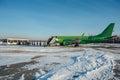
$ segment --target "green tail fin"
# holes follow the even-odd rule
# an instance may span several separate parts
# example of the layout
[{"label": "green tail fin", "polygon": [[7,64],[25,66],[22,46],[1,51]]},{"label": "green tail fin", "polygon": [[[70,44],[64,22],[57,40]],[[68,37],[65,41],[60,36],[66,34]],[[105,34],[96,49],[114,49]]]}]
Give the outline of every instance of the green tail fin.
[{"label": "green tail fin", "polygon": [[96,36],[103,37],[111,37],[112,35],[113,30],[115,23],[110,23],[108,26],[108,27],[100,34]]}]

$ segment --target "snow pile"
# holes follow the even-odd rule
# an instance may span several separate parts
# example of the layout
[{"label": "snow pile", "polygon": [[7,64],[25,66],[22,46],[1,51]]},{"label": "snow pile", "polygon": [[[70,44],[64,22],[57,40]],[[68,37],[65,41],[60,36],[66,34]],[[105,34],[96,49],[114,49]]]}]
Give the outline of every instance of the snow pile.
[{"label": "snow pile", "polygon": [[17,80],[24,80],[24,74],[22,74],[20,78]]},{"label": "snow pile", "polygon": [[[11,46],[0,46],[0,66],[5,65],[9,66],[9,65],[22,62],[27,62],[34,61],[38,63],[32,64],[33,63],[24,65],[26,66],[21,67],[22,69],[29,70],[38,69],[38,70],[35,74],[35,80],[106,80],[110,79],[113,80],[113,78],[116,79],[113,76],[113,69],[114,63],[113,65],[113,60],[118,59],[119,61],[120,53],[119,55],[120,50],[116,49],[110,50],[102,49],[96,50],[88,48],[74,48],[66,47],[68,48],[62,47],[37,47]],[[19,78],[22,80],[24,80],[24,74]],[[114,54],[110,52],[115,52],[115,54]],[[101,50],[103,51],[98,51]]]},{"label": "snow pile", "polygon": [[[77,56],[73,56],[71,57],[72,61],[72,63],[64,65],[65,66],[61,66],[58,70],[58,68],[51,70],[47,73],[42,75],[35,79],[38,80],[91,80],[93,79],[98,80],[96,79],[103,80],[108,80],[108,79],[113,77],[112,75],[113,63],[112,58],[107,55],[106,55],[102,52],[95,51],[91,50],[86,50],[82,52],[79,52],[81,53]],[[94,52],[96,53],[93,53]]]}]

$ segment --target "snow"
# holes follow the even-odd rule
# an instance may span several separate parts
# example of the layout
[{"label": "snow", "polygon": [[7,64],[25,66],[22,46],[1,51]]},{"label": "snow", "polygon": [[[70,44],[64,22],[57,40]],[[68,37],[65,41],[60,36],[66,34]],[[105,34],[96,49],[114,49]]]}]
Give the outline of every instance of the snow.
[{"label": "snow", "polygon": [[96,52],[95,54],[91,52],[93,52],[93,49],[92,51],[90,50],[86,50],[83,52],[79,52],[81,53],[77,56],[74,56],[70,58],[74,61],[72,63],[68,64],[65,65],[60,67],[59,69],[55,69],[49,72],[44,75],[37,77],[39,78],[35,80],[82,80],[97,79],[105,80],[110,78],[114,76],[111,76],[112,72],[113,64],[112,58],[107,55],[106,55],[102,52]]},{"label": "snow", "polygon": [[[109,50],[104,48],[97,48],[100,50],[96,50],[91,48],[85,48],[77,47],[79,48],[61,47],[37,47],[19,46],[0,46],[0,66],[4,65],[8,65],[24,62],[36,61],[38,63],[32,64],[27,64],[21,68],[24,68],[22,69],[32,70],[37,68],[39,71],[34,74],[35,80],[93,80],[104,80],[113,79],[118,80],[114,78],[113,74],[114,64],[115,66],[114,60],[118,59],[119,61],[120,57],[120,51],[119,49],[115,50]],[[24,74],[22,74],[20,78],[20,80],[24,80]],[[117,46],[118,48],[118,45]],[[115,53],[112,53],[113,52]],[[34,58],[35,57],[37,58]]]},{"label": "snow", "polygon": [[22,62],[26,62],[31,61],[31,59],[32,57],[40,55],[41,56],[46,56],[51,54],[49,53],[53,54],[54,53],[58,53],[67,51],[71,51],[75,48],[68,49],[70,48],[62,49],[64,48],[50,47],[52,48],[46,47],[33,47],[19,46],[0,46],[0,66],[5,65],[13,64]]},{"label": "snow", "polygon": [[109,43],[92,43],[88,44],[80,44],[80,46],[91,47],[107,47],[105,48],[109,47],[113,47],[120,48],[120,44],[117,44],[113,43],[115,44]]},{"label": "snow", "polygon": [[24,80],[24,74],[22,74],[18,80]]},{"label": "snow", "polygon": [[34,76],[35,76],[35,80],[36,79],[40,76],[41,76],[41,73],[36,72]]}]

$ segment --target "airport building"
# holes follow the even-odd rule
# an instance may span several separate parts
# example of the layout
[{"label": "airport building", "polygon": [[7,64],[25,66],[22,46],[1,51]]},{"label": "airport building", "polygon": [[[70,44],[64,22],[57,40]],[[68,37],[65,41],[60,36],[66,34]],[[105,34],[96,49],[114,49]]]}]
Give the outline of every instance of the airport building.
[{"label": "airport building", "polygon": [[47,46],[47,41],[43,40],[29,40],[29,45],[38,46]]},{"label": "airport building", "polygon": [[22,45],[35,46],[47,46],[47,41],[43,40],[31,40],[27,39],[15,38],[8,38],[6,39],[0,39],[0,44],[4,44],[13,45]]},{"label": "airport building", "polygon": [[104,43],[120,43],[120,37],[115,35],[116,36],[112,36],[111,39],[108,39],[103,42]]},{"label": "airport building", "polygon": [[26,45],[30,42],[29,41],[28,39],[24,39],[12,38],[8,38],[6,40],[8,45],[9,44],[15,44],[22,45]]}]

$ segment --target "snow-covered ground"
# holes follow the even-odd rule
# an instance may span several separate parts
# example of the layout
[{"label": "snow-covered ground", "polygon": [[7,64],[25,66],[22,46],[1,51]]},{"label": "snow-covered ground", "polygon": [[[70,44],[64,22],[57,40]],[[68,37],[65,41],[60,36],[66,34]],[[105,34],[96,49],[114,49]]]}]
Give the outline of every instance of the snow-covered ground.
[{"label": "snow-covered ground", "polygon": [[64,65],[60,67],[55,69],[55,68],[51,70],[47,73],[40,76],[37,80],[48,80],[46,79],[51,80],[84,80],[99,79],[103,80],[107,79],[106,80],[110,78],[110,77],[114,77],[110,74],[112,74],[113,64],[112,57],[104,54],[103,52],[95,51],[94,51],[90,49],[86,49],[83,51],[75,54],[78,54],[76,55],[71,55],[71,59],[70,57],[71,61],[70,60],[69,64],[64,64]]},{"label": "snow-covered ground", "polygon": [[[0,46],[0,66],[5,65],[13,64],[21,62],[25,62],[30,61],[32,57],[38,56],[42,56],[45,57],[43,56],[47,57],[45,59],[48,57],[49,56],[53,54],[57,55],[61,55],[59,53],[78,51],[80,50],[78,49],[73,48],[69,49],[71,48],[67,48],[53,47],[34,47],[20,46]],[[47,60],[45,60],[43,60],[45,61]]]},{"label": "snow-covered ground", "polygon": [[[37,70],[34,74],[34,76],[35,80],[109,80],[107,79],[114,80],[120,80],[113,76],[115,75],[114,74],[113,71],[115,63],[114,60],[120,60],[120,51],[119,49],[115,50],[111,50],[100,48],[96,49],[88,48],[76,47],[78,48],[66,47],[36,47],[18,46],[0,46],[0,66],[6,65],[9,66],[13,64],[21,63],[22,62],[27,62],[34,61],[37,63],[31,64],[27,64],[22,66],[21,69],[26,70],[30,70],[37,69]],[[22,76],[18,79],[21,80],[26,79],[23,77],[27,74],[22,74]],[[1,79],[3,77],[1,76],[0,76]],[[115,52],[117,53],[114,53]]]},{"label": "snow-covered ground", "polygon": [[91,43],[89,44],[80,44],[80,46],[89,47],[105,47],[103,48],[111,47],[120,48],[120,44],[116,44],[108,43]]}]

